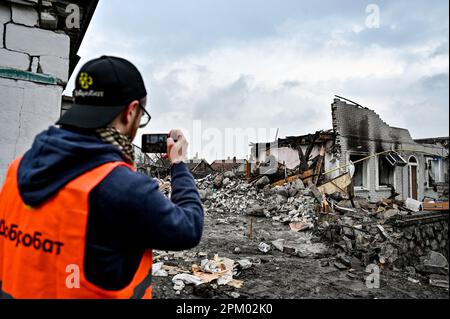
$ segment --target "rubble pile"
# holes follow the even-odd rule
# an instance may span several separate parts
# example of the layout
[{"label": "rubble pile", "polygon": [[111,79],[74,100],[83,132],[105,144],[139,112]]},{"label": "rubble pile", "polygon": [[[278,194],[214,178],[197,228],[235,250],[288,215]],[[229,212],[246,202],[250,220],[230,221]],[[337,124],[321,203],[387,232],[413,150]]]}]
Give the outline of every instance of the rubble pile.
[{"label": "rubble pile", "polygon": [[232,214],[272,218],[274,221],[286,224],[297,223],[297,227],[301,229],[312,229],[314,224],[318,220],[315,211],[317,204],[309,189],[304,186],[300,179],[286,185],[272,187],[269,182],[267,177],[263,177],[253,183],[249,183],[237,178],[231,171],[224,174],[212,175],[197,181],[200,196],[204,205],[206,213],[211,214]]},{"label": "rubble pile", "polygon": [[[240,179],[231,172],[226,172],[207,176],[196,181],[200,196],[204,206],[205,214],[213,218],[218,223],[226,223],[241,216],[257,217],[271,219],[273,225],[285,225],[287,232],[301,232],[316,239],[302,242],[296,236],[294,242],[281,238],[266,243],[261,242],[254,248],[264,254],[271,253],[273,248],[284,253],[302,258],[310,256],[325,256],[329,250],[335,258],[332,263],[336,269],[350,272],[375,264],[382,268],[403,269],[409,274],[409,281],[415,283],[425,278],[430,284],[440,287],[448,287],[448,263],[446,257],[440,253],[448,251],[448,221],[430,221],[429,215],[419,215],[420,203],[414,200],[400,201],[391,198],[375,203],[363,198],[355,198],[351,201],[340,193],[322,197],[329,207],[329,211],[324,212],[318,196],[314,192],[314,187],[306,187],[300,179],[285,183],[280,186],[272,186],[268,178],[264,176],[251,182]],[[175,278],[174,284],[180,289],[187,283],[199,284],[198,277],[204,283],[211,278],[218,279],[218,275],[228,273],[221,281],[229,282],[232,278],[231,266],[224,267],[217,273],[211,268],[217,261],[204,259],[199,266],[194,265],[191,274],[197,278],[182,275]],[[160,189],[170,197],[170,181],[160,180]],[[429,224],[417,224],[416,220],[427,220]],[[239,262],[241,268],[245,269],[247,261]],[[323,244],[328,242],[329,249]],[[165,275],[160,269],[159,274]]]},{"label": "rubble pile", "polygon": [[[170,277],[173,284],[173,289],[177,295],[181,293],[187,285],[191,285],[195,286],[210,285],[216,288],[219,286],[228,286],[239,290],[243,285],[243,281],[236,279],[243,271],[250,269],[254,266],[254,263],[248,259],[233,260],[225,257],[220,257],[216,254],[211,260],[207,258],[208,254],[203,252],[196,253],[190,252],[167,252],[154,250],[154,263],[152,267],[152,275],[155,277]],[[191,267],[175,266],[169,265],[177,260],[183,260],[185,265],[191,263]],[[238,293],[232,292],[236,296],[230,295],[234,298],[240,297]],[[199,264],[195,263],[194,260],[200,260]]]},{"label": "rubble pile", "polygon": [[348,212],[342,215],[329,214],[321,218],[322,222],[319,225],[317,232],[320,232],[329,241],[333,243],[338,252],[343,253],[348,256],[360,259],[363,265],[366,266],[374,262],[382,264],[392,264],[397,260],[400,252],[397,240],[402,237],[402,233],[397,233],[392,226],[385,224],[385,220],[379,218],[379,216],[370,216],[363,211],[356,210],[353,212]]},{"label": "rubble pile", "polygon": [[[339,261],[337,268],[350,269],[373,264],[394,269],[407,269],[414,277],[424,276],[430,280],[430,284],[441,287],[448,287],[448,264],[445,256],[439,252],[448,253],[448,216],[424,212],[415,212],[399,203],[395,204],[383,202],[372,204],[363,198],[356,202],[357,209],[349,208],[348,201],[343,201],[334,206],[336,213],[324,214],[320,216],[318,225],[315,231],[328,241],[332,243],[336,251]],[[435,261],[438,254],[440,267],[430,267],[426,266],[431,254]],[[418,280],[411,278],[411,283]],[[446,284],[444,279],[445,275],[447,275]],[[442,277],[436,279],[437,275]],[[424,258],[428,255],[428,259]]]}]

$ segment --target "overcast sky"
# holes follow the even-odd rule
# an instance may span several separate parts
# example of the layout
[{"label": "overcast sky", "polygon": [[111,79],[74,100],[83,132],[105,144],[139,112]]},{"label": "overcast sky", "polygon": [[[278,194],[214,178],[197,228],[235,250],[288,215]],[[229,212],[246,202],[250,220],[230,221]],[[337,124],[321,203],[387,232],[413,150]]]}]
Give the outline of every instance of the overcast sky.
[{"label": "overcast sky", "polygon": [[[129,59],[142,71],[149,94],[149,109],[153,119],[143,133],[165,132],[175,127],[185,128],[190,136],[191,153],[211,160],[225,156],[245,157],[248,152],[247,141],[238,141],[234,149],[228,141],[224,147],[213,148],[215,128],[225,136],[226,129],[260,129],[256,138],[262,141],[273,140],[278,127],[280,137],[312,133],[318,130],[331,128],[331,104],[335,94],[346,97],[374,110],[391,126],[408,128],[414,138],[449,136],[449,21],[447,0],[413,1],[409,0],[381,1],[336,0],[322,1],[278,0],[138,0],[129,1],[109,0],[100,1],[79,53],[82,58],[79,66],[88,60],[104,54],[120,56]],[[202,143],[194,132],[193,122],[201,123]],[[376,13],[368,4],[376,4],[379,9],[379,25],[375,19]],[[73,90],[73,76],[67,90]]]}]

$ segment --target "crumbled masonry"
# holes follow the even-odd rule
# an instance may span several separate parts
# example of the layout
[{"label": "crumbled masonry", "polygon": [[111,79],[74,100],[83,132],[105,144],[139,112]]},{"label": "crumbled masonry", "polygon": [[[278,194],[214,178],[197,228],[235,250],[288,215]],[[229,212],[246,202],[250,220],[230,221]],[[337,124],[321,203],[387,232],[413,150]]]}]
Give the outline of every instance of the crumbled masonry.
[{"label": "crumbled masonry", "polygon": [[[355,208],[345,194],[326,196],[330,212],[323,212],[322,207],[312,190],[299,179],[275,187],[263,177],[250,183],[228,172],[225,177],[223,173],[212,174],[196,181],[205,211],[205,232],[198,248],[183,252],[155,252],[156,272],[156,297],[163,298],[329,298],[351,298],[355,297],[372,298],[384,297],[407,298],[444,298],[448,292],[448,212],[418,212],[406,207],[404,201],[390,199],[374,202],[358,197],[354,198]],[[381,272],[384,285],[378,289],[366,288],[366,280],[374,266]],[[160,187],[166,195],[170,197],[170,180],[160,180]],[[186,274],[186,280],[180,281],[178,274]]]}]

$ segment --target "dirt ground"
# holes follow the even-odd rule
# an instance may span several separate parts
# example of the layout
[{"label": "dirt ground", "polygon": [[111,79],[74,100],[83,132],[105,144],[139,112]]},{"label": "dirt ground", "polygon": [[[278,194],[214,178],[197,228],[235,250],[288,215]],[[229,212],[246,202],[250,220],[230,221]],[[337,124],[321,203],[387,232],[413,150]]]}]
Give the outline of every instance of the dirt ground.
[{"label": "dirt ground", "polygon": [[[412,276],[404,271],[382,269],[380,275],[380,288],[366,288],[366,277],[370,274],[365,272],[365,267],[355,267],[354,271],[336,269],[334,263],[337,259],[336,253],[332,247],[323,245],[322,241],[304,232],[292,232],[289,227],[266,218],[256,218],[253,223],[253,239],[248,238],[249,216],[205,216],[204,234],[199,246],[189,251],[173,253],[161,258],[165,265],[177,266],[189,270],[194,263],[200,265],[201,260],[207,258],[212,259],[215,254],[235,260],[248,259],[253,263],[252,268],[241,271],[235,278],[244,282],[243,287],[239,289],[229,286],[219,286],[213,283],[196,286],[188,285],[178,294],[173,288],[172,275],[165,277],[154,277],[153,293],[154,299],[238,298],[261,299],[294,299],[309,298],[320,299],[353,298],[404,299],[416,298],[449,299],[448,289],[430,286],[426,278],[419,275]],[[311,242],[302,246],[308,253],[302,258],[290,255],[272,248],[267,254],[258,250],[258,244],[262,241],[268,244],[278,238],[285,238],[287,242],[297,244],[304,243],[306,237]],[[419,279],[418,283],[409,282],[408,277]]]}]

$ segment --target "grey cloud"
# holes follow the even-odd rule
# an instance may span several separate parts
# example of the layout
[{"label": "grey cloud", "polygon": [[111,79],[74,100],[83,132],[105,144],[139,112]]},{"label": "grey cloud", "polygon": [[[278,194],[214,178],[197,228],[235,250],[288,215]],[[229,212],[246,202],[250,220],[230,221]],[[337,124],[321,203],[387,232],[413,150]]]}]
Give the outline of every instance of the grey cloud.
[{"label": "grey cloud", "polygon": [[[405,63],[407,70],[410,65],[422,63],[432,58],[448,56],[448,1],[410,1],[404,0],[371,2],[379,5],[381,12],[381,27],[377,29],[363,29],[358,33],[351,29],[356,25],[364,28],[367,1],[344,0],[340,1],[256,0],[204,0],[188,1],[180,0],[156,1],[140,0],[126,6],[119,0],[101,1],[88,32],[90,43],[85,43],[86,50],[80,55],[93,57],[106,53],[115,53],[135,60],[144,75],[150,94],[150,107],[159,128],[170,124],[158,122],[158,118],[166,118],[169,112],[182,112],[216,127],[280,127],[282,135],[295,135],[331,127],[330,105],[334,94],[341,94],[379,111],[387,123],[409,128],[414,138],[448,134],[448,73],[439,70],[427,77],[412,79],[393,74],[382,77],[364,76],[312,83],[307,79],[286,78],[271,87],[256,86],[254,75],[238,71],[233,82],[228,84],[214,82],[217,70],[189,62],[191,57],[208,57],[209,53],[228,48],[235,49],[243,46],[256,47],[265,42],[275,45],[289,41],[296,44],[289,47],[300,60],[303,52],[311,52],[332,57],[358,52],[368,53],[372,45],[399,52],[399,62]],[[427,47],[431,41],[438,44],[425,55],[412,49]],[[186,74],[192,75],[195,88],[192,93],[183,79]],[[162,70],[163,78],[155,78],[155,72]],[[328,47],[333,40],[337,47]],[[198,89],[200,83],[207,85]]]},{"label": "grey cloud", "polygon": [[236,81],[222,88],[214,89],[205,99],[194,106],[193,112],[194,118],[198,119],[223,120],[237,120],[240,112],[240,108],[244,105],[249,94],[250,94],[248,85],[249,77],[245,75],[241,75]]},{"label": "grey cloud", "polygon": [[423,87],[423,89],[427,91],[431,93],[437,93],[435,92],[430,92],[431,91],[436,91],[444,93],[449,87],[449,74],[447,73],[439,73],[441,74],[432,75],[434,76],[425,77],[419,80],[418,85],[419,87]]}]

